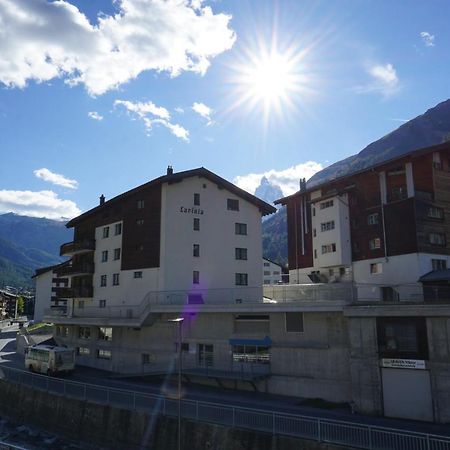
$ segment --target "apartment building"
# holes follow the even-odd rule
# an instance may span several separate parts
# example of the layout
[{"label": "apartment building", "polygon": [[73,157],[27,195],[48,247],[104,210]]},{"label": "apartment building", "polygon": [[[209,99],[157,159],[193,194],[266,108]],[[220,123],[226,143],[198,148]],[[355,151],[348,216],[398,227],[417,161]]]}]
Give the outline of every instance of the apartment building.
[{"label": "apartment building", "polygon": [[[287,206],[288,230],[288,249],[291,289],[303,290],[307,286],[347,286],[351,288],[351,297],[340,312],[342,331],[348,338],[347,379],[351,387],[350,398],[356,410],[372,414],[429,421],[450,422],[450,337],[449,271],[450,181],[450,144],[446,143],[410,152],[400,157],[318,183],[307,183],[302,179],[299,192],[275,202]],[[323,325],[327,318],[327,307],[318,320]],[[327,328],[331,333],[336,325],[330,323]],[[323,300],[323,294],[316,299]]]},{"label": "apartment building", "polygon": [[282,282],[283,269],[281,265],[263,257],[263,285],[270,285],[277,284]]},{"label": "apartment building", "polygon": [[359,299],[412,300],[421,293],[420,277],[433,270],[447,268],[450,260],[449,234],[450,230],[450,174],[449,167],[450,145],[448,143],[411,152],[398,158],[312,186],[302,181],[299,192],[275,202],[287,206],[289,268],[291,281],[301,283],[351,281],[358,284]]}]

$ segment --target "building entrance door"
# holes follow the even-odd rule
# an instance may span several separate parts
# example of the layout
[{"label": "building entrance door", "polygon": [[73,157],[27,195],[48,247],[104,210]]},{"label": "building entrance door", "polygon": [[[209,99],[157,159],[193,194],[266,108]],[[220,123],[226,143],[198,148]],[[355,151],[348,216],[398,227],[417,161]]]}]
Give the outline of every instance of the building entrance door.
[{"label": "building entrance door", "polygon": [[392,368],[382,368],[382,378],[384,409],[385,416],[390,417],[426,421],[433,421],[433,412],[429,370],[398,369]]}]

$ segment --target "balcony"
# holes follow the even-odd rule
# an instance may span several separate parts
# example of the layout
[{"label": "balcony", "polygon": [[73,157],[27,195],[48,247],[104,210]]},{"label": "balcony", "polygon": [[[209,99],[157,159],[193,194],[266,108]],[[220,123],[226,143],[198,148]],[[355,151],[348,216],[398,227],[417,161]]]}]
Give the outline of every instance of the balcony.
[{"label": "balcony", "polygon": [[57,269],[57,273],[58,277],[72,276],[76,276],[89,275],[94,273],[94,263],[82,262],[72,263],[74,262],[70,262]]},{"label": "balcony", "polygon": [[87,253],[95,250],[95,239],[82,239],[84,240],[79,240],[66,243],[61,245],[60,252],[60,256],[72,256],[78,254]]},{"label": "balcony", "polygon": [[53,288],[54,294],[55,292],[56,297],[63,299],[78,298],[93,298],[93,286],[76,286],[74,287],[63,287]]}]

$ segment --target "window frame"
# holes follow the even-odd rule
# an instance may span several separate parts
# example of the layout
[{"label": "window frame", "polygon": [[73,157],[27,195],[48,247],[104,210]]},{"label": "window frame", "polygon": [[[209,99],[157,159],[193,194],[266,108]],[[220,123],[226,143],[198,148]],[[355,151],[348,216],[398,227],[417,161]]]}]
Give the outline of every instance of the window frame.
[{"label": "window frame", "polygon": [[248,249],[246,248],[236,247],[235,250],[235,260],[248,260]]},{"label": "window frame", "polygon": [[109,226],[105,226],[104,228],[103,226],[102,237],[104,239],[109,238]]},{"label": "window frame", "polygon": [[227,198],[227,210],[230,211],[238,211],[240,210],[239,206],[239,199],[237,199]]},{"label": "window frame", "polygon": [[248,286],[248,273],[235,273],[235,285],[238,286]]}]

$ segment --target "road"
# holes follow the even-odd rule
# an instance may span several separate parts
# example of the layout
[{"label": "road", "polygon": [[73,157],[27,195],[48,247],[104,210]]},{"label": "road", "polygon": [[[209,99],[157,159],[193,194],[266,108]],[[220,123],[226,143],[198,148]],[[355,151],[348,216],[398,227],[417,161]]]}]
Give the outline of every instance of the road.
[{"label": "road", "polygon": [[[323,409],[301,405],[301,399],[251,391],[239,391],[214,387],[201,386],[186,382],[182,384],[184,398],[191,400],[218,403],[230,406],[237,406],[268,411],[317,417],[398,429],[450,436],[450,428],[445,425],[381,417],[376,417],[354,414],[348,409]],[[75,372],[67,377],[71,380],[115,388],[161,395],[176,391],[176,386],[174,381],[163,380],[152,377],[144,377],[129,379],[114,379],[109,372],[78,366]],[[24,369],[24,357],[15,352],[15,337],[18,330],[17,324],[3,329],[0,333],[0,367],[4,364],[9,367]]]}]

